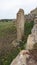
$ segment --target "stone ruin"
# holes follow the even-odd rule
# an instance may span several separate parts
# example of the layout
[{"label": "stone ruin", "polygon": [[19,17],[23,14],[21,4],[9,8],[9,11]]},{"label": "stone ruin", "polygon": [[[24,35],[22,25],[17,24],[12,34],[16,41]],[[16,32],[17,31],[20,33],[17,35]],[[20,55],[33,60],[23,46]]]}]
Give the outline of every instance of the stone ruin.
[{"label": "stone ruin", "polygon": [[37,7],[30,12],[30,13],[25,15],[26,21],[29,22],[34,21],[35,16],[37,16]]},{"label": "stone ruin", "polygon": [[22,38],[24,34],[24,24],[25,22],[24,11],[23,9],[20,9],[17,14],[17,24],[16,22],[17,26],[17,41],[20,41]]},{"label": "stone ruin", "polygon": [[34,20],[34,25],[31,31],[31,34],[28,36],[26,49],[32,49],[35,43],[36,45],[37,41],[37,15]]},{"label": "stone ruin", "polygon": [[13,61],[10,65],[27,65],[26,60],[29,56],[29,51],[27,50],[22,50],[18,55]]},{"label": "stone ruin", "polygon": [[[36,52],[37,50],[32,50],[35,43],[36,45],[37,41],[37,15],[34,20],[34,25],[31,31],[31,33],[28,37],[27,41],[26,50],[22,50],[17,56],[11,63],[10,65],[37,65],[37,60],[35,60],[36,54],[37,56]],[[17,41],[20,41],[21,40],[24,33],[24,12],[21,8],[17,14]],[[31,53],[31,51],[32,51],[32,52]],[[34,53],[35,53],[35,54],[34,55]]]},{"label": "stone ruin", "polygon": [[24,24],[25,22],[24,11],[23,9],[19,9],[19,12],[18,10],[16,21],[17,32],[16,36],[17,34],[17,38],[16,39],[12,41],[12,43],[14,47],[18,46],[20,41],[21,41],[23,36],[24,36]]},{"label": "stone ruin", "polygon": [[[26,20],[30,22],[30,21],[34,21],[34,26],[31,32],[31,35],[28,36],[28,41],[27,42],[29,44],[30,43],[29,40],[31,40],[32,41],[34,37],[35,36],[37,41],[37,37],[36,34],[37,34],[37,32],[35,31],[35,33],[34,33],[34,30],[37,30],[37,24],[36,24],[36,21],[37,21],[36,19],[37,19],[37,16],[36,15],[37,15],[37,8],[30,12],[30,14],[27,15],[24,15],[24,10],[23,9],[19,9],[18,13],[17,13],[17,18],[16,18],[16,27],[17,27],[17,32],[16,35],[17,35],[17,38],[15,40],[13,40],[13,42],[12,42],[14,46],[16,46],[19,45],[19,41],[21,41],[24,35],[24,25]],[[35,20],[33,20],[35,16],[36,17]],[[34,43],[34,42],[31,42]],[[34,29],[34,28],[36,28]],[[34,33],[34,34],[33,34]],[[34,34],[35,34],[35,35]],[[33,37],[33,38],[32,38]],[[32,45],[33,45],[33,44]],[[30,47],[31,47],[31,46]]]},{"label": "stone ruin", "polygon": [[[34,23],[34,25],[31,31],[31,33],[28,37],[27,41],[26,50],[29,50],[29,54],[30,52],[28,60],[25,61],[27,61],[27,65],[37,65],[37,49],[36,43],[37,45],[37,16],[35,16]],[[35,49],[34,47],[35,47],[36,47]],[[34,46],[34,45],[35,45],[36,46]]]},{"label": "stone ruin", "polygon": [[34,35],[34,42],[37,43],[37,15],[34,21],[34,25],[32,31],[31,30],[33,37]]}]

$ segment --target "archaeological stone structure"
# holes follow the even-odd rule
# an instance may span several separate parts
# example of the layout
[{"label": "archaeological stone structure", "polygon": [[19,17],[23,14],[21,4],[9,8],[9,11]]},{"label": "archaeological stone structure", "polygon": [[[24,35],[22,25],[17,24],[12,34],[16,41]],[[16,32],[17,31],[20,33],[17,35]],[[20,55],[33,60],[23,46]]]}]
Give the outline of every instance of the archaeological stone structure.
[{"label": "archaeological stone structure", "polygon": [[[34,47],[34,44],[37,44],[37,15],[35,16],[34,23],[32,30],[31,30],[31,34],[30,33],[27,40],[26,49],[21,51],[20,52],[17,56],[11,63],[10,65],[37,65],[37,49],[35,50],[33,48]],[[24,11],[21,9],[18,11],[18,13],[17,13],[17,41],[20,41],[21,40],[24,33],[24,23],[25,23]],[[29,18],[27,18],[28,21],[30,19],[32,22],[33,18],[32,19],[30,17],[33,17],[34,14],[32,15],[33,12],[34,11],[34,13],[37,13],[37,7],[36,10],[34,10],[31,12],[31,14],[29,14],[28,16],[25,16],[28,17],[29,16]],[[13,41],[15,43],[15,41]],[[32,16],[31,15],[32,15]],[[17,43],[16,43],[17,44]]]},{"label": "archaeological stone structure", "polygon": [[34,44],[36,44],[37,42],[37,16],[35,16],[34,23],[34,25],[31,31],[31,34],[28,36],[26,49],[32,49]]},{"label": "archaeological stone structure", "polygon": [[28,57],[29,59],[29,51],[27,50],[22,50],[18,55],[13,61],[10,65],[27,65],[26,60]]},{"label": "archaeological stone structure", "polygon": [[37,16],[37,7],[31,11],[30,14],[34,16],[34,17]]},{"label": "archaeological stone structure", "polygon": [[34,21],[35,16],[37,16],[37,7],[31,11],[28,15],[25,15],[26,21],[29,22]]},{"label": "archaeological stone structure", "polygon": [[24,33],[24,21],[25,23],[24,11],[23,9],[20,9],[17,14],[17,41],[20,41],[21,40]]},{"label": "archaeological stone structure", "polygon": [[16,23],[17,31],[16,35],[16,39],[12,41],[13,46],[15,47],[19,45],[19,41],[22,41],[22,37],[24,36],[24,25],[25,21],[24,10],[23,9],[19,9],[18,13],[17,14]]}]

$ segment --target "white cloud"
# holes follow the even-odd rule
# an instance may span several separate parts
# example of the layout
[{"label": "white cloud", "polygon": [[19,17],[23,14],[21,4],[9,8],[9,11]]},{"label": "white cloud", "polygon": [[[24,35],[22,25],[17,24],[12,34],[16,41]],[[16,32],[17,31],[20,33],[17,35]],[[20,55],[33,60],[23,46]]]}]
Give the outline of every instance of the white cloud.
[{"label": "white cloud", "polygon": [[29,12],[37,6],[37,0],[2,0],[4,1],[0,0],[0,18],[14,18],[15,17],[17,12],[19,8],[23,8],[26,14],[27,13]]}]

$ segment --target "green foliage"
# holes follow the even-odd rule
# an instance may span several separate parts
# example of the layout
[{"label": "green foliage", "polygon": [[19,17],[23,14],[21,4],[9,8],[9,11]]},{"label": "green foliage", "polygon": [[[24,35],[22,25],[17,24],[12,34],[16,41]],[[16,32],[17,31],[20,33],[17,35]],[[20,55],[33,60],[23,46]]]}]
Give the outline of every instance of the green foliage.
[{"label": "green foliage", "polygon": [[[15,49],[12,47],[11,42],[13,40],[13,38],[16,38],[16,35],[15,34],[16,34],[16,26],[14,22],[0,22],[0,40],[1,42],[0,42],[0,47],[2,42],[2,43],[3,46],[0,48],[0,52],[2,48],[3,51],[2,51],[2,53],[0,54],[0,65],[10,65],[12,59],[13,60],[16,56],[18,54],[19,51],[18,48],[17,49],[16,48]],[[8,48],[9,49],[9,51],[7,50],[6,49]],[[10,51],[10,49],[12,49],[12,52]],[[5,47],[3,47],[5,45]],[[7,48],[4,48],[7,47]],[[4,42],[4,41],[6,41]],[[3,48],[2,47],[3,47]],[[9,47],[9,48],[8,47]],[[9,51],[10,51],[10,52]],[[4,53],[4,54],[3,54]]]},{"label": "green foliage", "polygon": [[14,23],[12,22],[0,22],[0,37],[4,36],[3,37],[8,35],[6,34],[8,34],[12,33],[16,31],[16,27]]},{"label": "green foliage", "polygon": [[34,24],[34,22],[32,21],[30,22],[26,22],[24,26],[24,32],[26,40],[27,42],[27,38],[30,33],[31,35],[31,30]]},{"label": "green foliage", "polygon": [[23,41],[18,42],[20,43],[19,46],[21,50],[25,49],[24,44],[26,43]]},{"label": "green foliage", "polygon": [[13,48],[15,49],[11,51],[13,52],[11,52],[7,55],[5,56],[1,56],[0,59],[0,65],[10,65],[11,61],[16,57],[20,50],[17,48]]},{"label": "green foliage", "polygon": [[22,39],[22,41],[20,41],[19,47],[22,49],[20,50],[25,49],[27,40],[28,35],[31,33],[31,30],[34,24],[34,22],[32,21],[30,22],[26,22],[24,26],[24,35]]}]

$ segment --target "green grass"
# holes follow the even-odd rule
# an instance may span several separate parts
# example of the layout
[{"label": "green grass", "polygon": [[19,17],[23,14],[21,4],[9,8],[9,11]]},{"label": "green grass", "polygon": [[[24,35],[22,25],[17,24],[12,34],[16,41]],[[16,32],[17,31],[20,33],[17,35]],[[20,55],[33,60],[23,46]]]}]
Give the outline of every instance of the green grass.
[{"label": "green grass", "polygon": [[[5,49],[4,46],[7,48],[8,47],[12,44],[10,44],[15,38],[16,40],[16,26],[14,22],[0,22],[0,46],[2,50],[2,48]],[[3,46],[1,46],[2,43]],[[3,51],[4,51],[4,50],[3,49]]]},{"label": "green grass", "polygon": [[0,37],[5,36],[10,33],[13,33],[16,29],[16,27],[14,23],[12,22],[0,22]]},{"label": "green grass", "polygon": [[[6,46],[8,46],[9,47],[9,50],[6,51],[6,49],[4,48],[3,52],[4,54],[1,54],[1,56],[0,56],[0,65],[10,65],[11,62],[18,54],[20,52],[20,50],[22,50],[25,49],[25,45],[26,45],[27,38],[29,34],[31,33],[31,30],[33,26],[33,22],[30,22],[30,23],[26,22],[24,26],[26,27],[24,28],[24,35],[25,37],[22,38],[22,41],[20,43],[19,47],[14,48],[14,47],[13,48],[11,42],[13,39],[16,39],[16,26],[15,23],[12,22],[0,22],[0,41],[1,41],[0,44],[1,44],[2,41],[2,44],[6,44]],[[4,41],[6,41],[4,42]],[[10,50],[10,49],[12,49]],[[5,52],[4,51],[5,50]],[[8,44],[8,45],[7,45]],[[9,46],[10,46],[10,47]],[[7,54],[6,54],[7,53]]]},{"label": "green grass", "polygon": [[27,41],[27,38],[30,33],[31,35],[31,31],[33,27],[34,23],[34,21],[30,21],[32,22],[26,22],[24,26],[24,30],[25,28],[24,32],[25,36],[25,40]]},{"label": "green grass", "polygon": [[19,51],[19,50],[20,49],[17,48],[13,49],[13,51],[7,55],[2,57],[1,55],[0,59],[0,65],[10,65],[11,61],[18,55]]},{"label": "green grass", "polygon": [[[13,61],[13,59],[17,54],[18,53],[17,49],[15,50],[12,45],[11,43],[13,39],[16,39],[16,27],[15,22],[0,22],[0,52],[1,50],[0,59],[0,65],[9,65],[11,61],[11,58]],[[1,44],[2,44],[2,45],[1,46]],[[14,51],[13,52],[13,50],[14,50]],[[17,52],[17,53],[16,54],[16,52]]]}]

